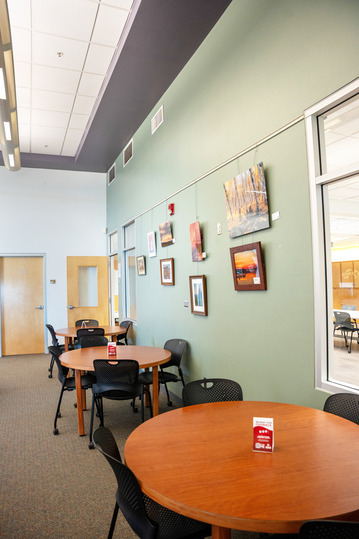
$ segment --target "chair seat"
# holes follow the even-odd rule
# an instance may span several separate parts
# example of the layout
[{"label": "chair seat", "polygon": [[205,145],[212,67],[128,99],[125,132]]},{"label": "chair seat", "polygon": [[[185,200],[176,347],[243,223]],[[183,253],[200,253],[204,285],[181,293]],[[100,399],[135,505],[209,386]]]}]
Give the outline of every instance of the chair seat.
[{"label": "chair seat", "polygon": [[109,384],[94,383],[92,387],[93,393],[96,395],[100,395],[106,398],[113,400],[123,400],[135,398],[134,397],[135,392],[137,396],[141,396],[143,389],[143,384],[138,382],[137,384],[131,384],[131,391],[128,390],[128,384],[124,384],[122,389],[118,383],[113,386]]},{"label": "chair seat", "polygon": [[[81,377],[81,385],[83,389],[86,389],[92,387],[96,382],[96,378],[94,375],[90,374],[86,374],[82,376]],[[64,387],[68,390],[72,390],[76,389],[76,386],[75,377],[71,376],[66,379]]]},{"label": "chair seat", "polygon": [[[176,374],[167,372],[165,371],[159,371],[158,373],[158,377],[159,383],[171,382],[175,382],[180,381],[180,379]],[[139,374],[139,380],[142,384],[147,385],[149,385],[153,383],[153,377],[152,372],[144,372]]]}]

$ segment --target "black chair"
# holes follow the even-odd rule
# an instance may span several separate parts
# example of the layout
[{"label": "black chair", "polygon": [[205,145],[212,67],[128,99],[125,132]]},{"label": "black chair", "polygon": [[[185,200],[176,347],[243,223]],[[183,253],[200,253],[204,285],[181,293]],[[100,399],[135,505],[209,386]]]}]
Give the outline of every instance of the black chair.
[{"label": "black chair", "polygon": [[[185,386],[183,375],[181,368],[181,362],[186,350],[187,345],[187,341],[180,339],[170,339],[164,344],[164,349],[171,351],[171,359],[163,365],[160,365],[160,369],[158,375],[159,384],[164,384],[167,396],[167,405],[172,407],[172,404],[167,386],[167,383],[181,381],[183,386]],[[144,372],[140,374],[140,380],[145,386],[153,384],[152,372]],[[171,367],[177,367],[178,371],[178,376],[174,373],[165,371]]]},{"label": "black chair", "polygon": [[99,322],[97,320],[93,319],[80,319],[75,322],[75,327],[82,327],[84,324],[84,327],[89,326],[95,327],[99,326]]},{"label": "black chair", "polygon": [[212,378],[208,379],[204,378],[203,380],[198,380],[187,383],[183,388],[182,393],[183,406],[187,406],[212,402],[233,401],[243,401],[243,394],[241,386],[237,382],[227,379]]},{"label": "black chair", "polygon": [[[53,325],[47,324],[45,326],[48,330],[50,333],[52,341],[52,346],[59,347],[62,353],[65,351],[65,345],[63,344],[59,344]],[[52,355],[51,356],[50,364],[49,366],[49,370],[48,368],[49,373],[48,377],[52,379],[52,375],[54,363],[54,359]],[[69,345],[69,350],[71,350],[74,348],[73,345]]]},{"label": "black chair", "polygon": [[359,425],[359,395],[350,393],[339,393],[329,396],[326,400],[323,409],[325,411],[344,418],[349,420]]},{"label": "black chair", "polygon": [[99,335],[88,335],[84,336],[79,339],[79,344],[81,348],[93,347],[98,346],[107,346],[108,342],[108,340],[105,336]]},{"label": "black chair", "polygon": [[[340,330],[341,334],[345,341],[345,345],[348,349],[348,353],[351,353],[352,345],[353,333],[357,331],[357,341],[359,345],[359,328],[352,323],[350,315],[347,313],[339,311],[334,311],[334,323],[333,336],[336,330]],[[348,346],[348,337],[350,333],[350,343]]]},{"label": "black chair", "polygon": [[312,520],[304,523],[301,527],[299,533],[299,539],[357,539],[359,536],[359,523],[357,522],[340,521],[318,520]]},{"label": "black chair", "polygon": [[149,498],[143,493],[134,474],[122,461],[117,444],[110,430],[103,427],[94,432],[93,439],[95,446],[105,457],[114,471],[117,481],[116,502],[108,535],[108,539],[112,539],[119,508],[134,532],[142,539],[201,539],[211,535],[211,529],[210,525],[185,517],[166,508]]},{"label": "black chair", "polygon": [[[96,383],[92,387],[93,394],[91,416],[89,449],[93,449],[92,434],[93,430],[94,408],[96,406],[100,420],[100,426],[104,426],[103,411],[103,398],[114,400],[132,400],[131,404],[135,412],[137,411],[134,405],[134,400],[137,396],[141,398],[141,415],[142,423],[144,420],[144,388],[143,384],[139,382],[139,365],[137,361],[127,359],[119,360],[113,359],[98,359],[93,361],[96,379]],[[150,403],[151,417],[152,415],[152,406]]]},{"label": "black chair", "polygon": [[126,328],[127,332],[119,335],[117,335],[117,344],[121,345],[125,344],[122,342],[124,340],[126,345],[128,345],[127,335],[129,330],[132,325],[132,321],[127,320],[120,322],[119,326],[123,328]]},{"label": "black chair", "polygon": [[[58,436],[59,432],[57,426],[57,419],[61,416],[60,409],[63,395],[64,391],[72,391],[76,390],[75,377],[73,376],[68,376],[69,369],[62,365],[59,358],[62,352],[60,348],[55,346],[50,346],[49,351],[52,355],[58,369],[58,378],[61,384],[61,390],[58,403],[55,417],[54,424],[53,434]],[[81,383],[82,389],[89,389],[96,382],[96,378],[93,375],[87,374],[81,377]]]},{"label": "black chair", "polygon": [[102,328],[97,327],[93,328],[84,328],[80,327],[82,328],[77,329],[76,335],[77,334],[75,345],[75,348],[80,348],[80,342],[81,338],[89,336],[104,336],[104,329]]}]

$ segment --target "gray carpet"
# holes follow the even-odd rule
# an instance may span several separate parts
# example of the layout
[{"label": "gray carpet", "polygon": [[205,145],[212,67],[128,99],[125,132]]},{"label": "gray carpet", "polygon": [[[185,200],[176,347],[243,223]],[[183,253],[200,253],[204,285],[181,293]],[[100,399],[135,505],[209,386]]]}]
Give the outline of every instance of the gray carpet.
[{"label": "gray carpet", "polygon": [[[81,437],[77,436],[77,420],[74,392],[65,392],[61,409],[62,417],[58,419],[59,436],[52,434],[54,417],[60,390],[55,367],[53,379],[48,378],[49,355],[28,355],[24,356],[11,356],[0,358],[0,464],[1,468],[0,491],[0,537],[8,539],[46,539],[106,538],[111,520],[115,500],[116,482],[113,472],[104,457],[96,450],[88,450],[88,436]],[[123,455],[123,449],[127,436],[141,423],[140,412],[134,413],[128,401],[118,402],[105,400],[104,405],[106,426],[112,430]],[[114,538],[126,539],[137,537],[119,512]],[[87,392],[88,410],[84,412],[85,420],[85,433],[89,432],[91,393]],[[232,531],[232,539],[256,539],[259,535]],[[164,396],[160,394],[160,414],[169,410]],[[145,419],[149,418],[149,410],[145,410]],[[99,422],[95,418],[95,427]]]}]

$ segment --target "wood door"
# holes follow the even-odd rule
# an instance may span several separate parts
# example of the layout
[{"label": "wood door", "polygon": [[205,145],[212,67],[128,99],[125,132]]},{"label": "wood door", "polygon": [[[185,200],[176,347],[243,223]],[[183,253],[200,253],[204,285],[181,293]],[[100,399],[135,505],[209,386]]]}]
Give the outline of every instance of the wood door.
[{"label": "wood door", "polygon": [[43,257],[5,257],[0,259],[1,287],[1,321],[2,355],[9,355],[43,353],[45,349],[44,328],[44,295],[43,272]]},{"label": "wood door", "polygon": [[69,256],[67,259],[67,294],[68,316],[68,327],[75,326],[76,320],[83,319],[96,319],[101,325],[108,325],[109,316],[108,287],[108,260],[106,256]]}]

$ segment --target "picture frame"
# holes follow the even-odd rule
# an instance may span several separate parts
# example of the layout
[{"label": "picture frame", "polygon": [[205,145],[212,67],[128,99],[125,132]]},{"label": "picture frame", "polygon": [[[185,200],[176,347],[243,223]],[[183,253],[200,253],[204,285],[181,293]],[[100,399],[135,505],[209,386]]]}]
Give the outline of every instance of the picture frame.
[{"label": "picture frame", "polygon": [[189,277],[190,288],[191,306],[191,310],[192,314],[206,316],[208,315],[207,297],[206,280],[206,275],[197,275]]},{"label": "picture frame", "polygon": [[174,286],[175,282],[174,275],[174,259],[172,258],[168,258],[166,259],[161,259],[160,261],[161,281],[161,285]]},{"label": "picture frame", "polygon": [[171,245],[174,243],[174,239],[173,239],[171,223],[169,220],[167,220],[159,225],[159,229],[161,242],[161,246],[163,247]]},{"label": "picture frame", "polygon": [[248,244],[231,248],[230,249],[230,254],[235,291],[267,290],[266,281],[261,242],[255,242]]},{"label": "picture frame", "polygon": [[139,276],[146,275],[146,269],[145,256],[143,255],[136,257],[137,267],[137,272]]},{"label": "picture frame", "polygon": [[155,231],[152,231],[147,234],[148,249],[148,253],[149,257],[156,257],[156,236]]}]

